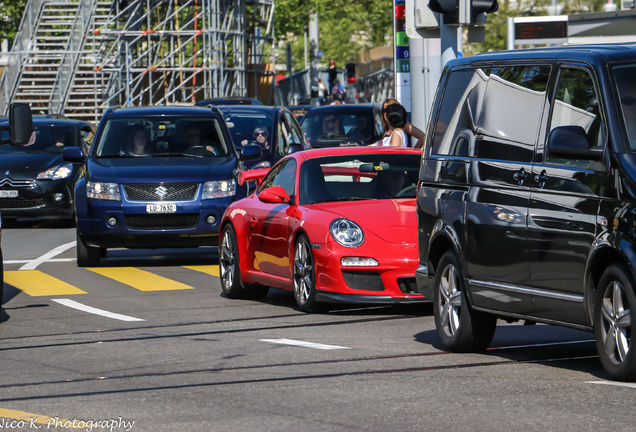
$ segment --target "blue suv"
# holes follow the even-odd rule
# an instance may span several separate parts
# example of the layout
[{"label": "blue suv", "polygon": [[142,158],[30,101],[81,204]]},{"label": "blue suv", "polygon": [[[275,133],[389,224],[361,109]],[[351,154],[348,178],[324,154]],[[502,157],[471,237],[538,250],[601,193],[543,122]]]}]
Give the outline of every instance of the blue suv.
[{"label": "blue suv", "polygon": [[108,248],[150,248],[216,246],[218,242],[219,223],[226,208],[232,201],[246,196],[247,190],[237,187],[237,178],[245,160],[257,159],[262,155],[258,145],[243,146],[240,151],[235,148],[223,118],[217,108],[174,107],[111,108],[104,115],[98,127],[93,144],[87,154],[80,148],[65,148],[63,157],[65,161],[83,164],[83,170],[75,186],[78,266],[97,266]]}]

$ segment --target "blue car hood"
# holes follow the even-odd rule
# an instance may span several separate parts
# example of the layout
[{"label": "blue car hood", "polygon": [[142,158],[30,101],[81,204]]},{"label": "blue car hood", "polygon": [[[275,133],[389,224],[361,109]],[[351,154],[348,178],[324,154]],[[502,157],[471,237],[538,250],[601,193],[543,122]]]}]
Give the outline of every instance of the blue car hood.
[{"label": "blue car hood", "polygon": [[13,179],[33,179],[40,173],[50,168],[63,164],[62,155],[58,154],[16,153],[8,153],[4,154],[0,154],[0,177],[9,177]]},{"label": "blue car hood", "polygon": [[233,157],[206,157],[202,158],[182,157],[168,157],[154,158],[143,158],[97,159],[89,160],[87,167],[90,180],[97,181],[123,183],[172,182],[201,182],[226,179],[235,177],[237,170],[237,159]]}]

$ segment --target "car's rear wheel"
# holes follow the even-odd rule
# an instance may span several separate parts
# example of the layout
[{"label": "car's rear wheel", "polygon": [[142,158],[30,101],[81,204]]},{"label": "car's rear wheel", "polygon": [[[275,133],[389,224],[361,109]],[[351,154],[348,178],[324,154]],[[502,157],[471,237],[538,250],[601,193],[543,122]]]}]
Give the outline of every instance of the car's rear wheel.
[{"label": "car's rear wheel", "polygon": [[81,236],[77,232],[76,237],[77,241],[76,242],[77,264],[79,267],[94,266],[98,266],[103,252],[102,248],[89,246],[84,241]]},{"label": "car's rear wheel", "polygon": [[614,379],[625,381],[636,381],[636,356],[631,347],[631,324],[636,318],[636,297],[634,293],[635,284],[629,272],[623,264],[615,264],[608,267],[601,277],[595,297],[595,313],[594,324],[597,348],[602,365],[608,374]]},{"label": "car's rear wheel", "polygon": [[296,302],[300,309],[306,312],[311,312],[315,311],[317,307],[317,303],[315,299],[316,295],[315,272],[315,264],[311,244],[305,234],[299,236],[295,244],[293,260],[293,289]]},{"label": "car's rear wheel", "polygon": [[485,349],[491,343],[496,327],[496,317],[489,314],[477,312],[471,309],[468,303],[463,277],[457,256],[454,251],[448,251],[442,257],[437,267],[435,279],[434,304],[434,317],[437,331],[444,347],[450,351],[459,352],[472,352]]},{"label": "car's rear wheel", "polygon": [[243,283],[241,275],[238,244],[237,243],[236,234],[232,225],[226,224],[222,231],[220,244],[219,259],[220,275],[222,290],[227,297],[232,299],[249,298],[257,298],[264,297],[270,288],[261,285],[249,284]]}]

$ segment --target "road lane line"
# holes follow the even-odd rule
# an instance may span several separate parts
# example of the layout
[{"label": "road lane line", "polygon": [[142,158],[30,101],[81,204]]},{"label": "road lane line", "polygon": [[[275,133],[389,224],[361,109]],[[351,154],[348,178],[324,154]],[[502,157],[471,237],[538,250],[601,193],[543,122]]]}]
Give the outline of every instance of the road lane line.
[{"label": "road lane line", "polygon": [[219,277],[219,265],[199,265],[197,266],[182,266],[185,268],[205,273],[214,276]]},{"label": "road lane line", "polygon": [[141,291],[162,291],[175,290],[194,289],[193,287],[155,274],[147,271],[132,267],[115,267],[109,268],[89,268],[88,270],[106,277],[112,279]]},{"label": "road lane line", "polygon": [[[72,262],[76,261],[76,258],[51,258],[53,259],[49,259],[46,261],[50,263],[53,262]],[[26,260],[4,260],[4,264],[23,264],[28,263],[33,261],[34,260],[30,260],[24,259]]]},{"label": "road lane line", "polygon": [[32,423],[46,424],[49,427],[56,424],[56,422],[62,422],[62,424],[71,423],[73,422],[70,420],[62,419],[58,417],[52,417],[20,411],[0,408],[0,418],[14,419],[18,421],[25,422],[24,426],[20,427],[30,427],[39,428],[39,426],[32,425]]},{"label": "road lane line", "polygon": [[20,270],[18,271],[8,271],[4,273],[4,278],[5,282],[17,288],[30,296],[44,296],[65,295],[86,294],[86,292],[63,281],[37,270]]},{"label": "road lane line", "polygon": [[61,245],[57,247],[36,259],[30,261],[26,264],[19,269],[21,270],[34,270],[37,266],[53,257],[58,255],[63,252],[71,248],[76,246],[76,241]]},{"label": "road lane line", "polygon": [[346,347],[332,345],[328,345],[309,342],[280,338],[282,339],[260,339],[260,341],[265,342],[295,346],[305,347],[309,348],[325,350],[342,349],[351,349]]},{"label": "road lane line", "polygon": [[114,319],[125,321],[146,321],[143,319],[115,313],[85,305],[70,299],[52,299],[52,301],[56,302],[65,306],[79,310],[89,313],[98,315]]},{"label": "road lane line", "polygon": [[587,381],[588,384],[609,385],[623,387],[636,388],[636,383],[617,382],[601,381]]}]

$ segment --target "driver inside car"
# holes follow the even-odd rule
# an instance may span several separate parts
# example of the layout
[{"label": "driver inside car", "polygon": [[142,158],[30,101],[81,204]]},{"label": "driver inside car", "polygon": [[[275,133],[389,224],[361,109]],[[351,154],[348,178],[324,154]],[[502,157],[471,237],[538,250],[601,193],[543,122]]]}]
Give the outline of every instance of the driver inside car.
[{"label": "driver inside car", "polygon": [[194,149],[203,149],[208,151],[217,156],[219,153],[215,147],[209,144],[204,146],[201,137],[201,129],[195,125],[191,124],[184,129],[184,134],[185,150],[187,152]]}]

